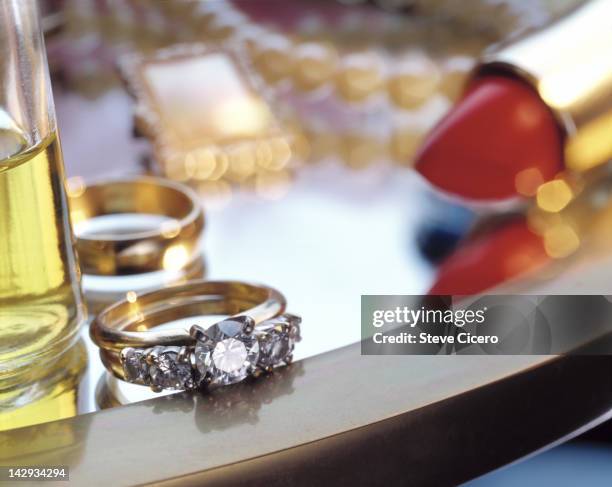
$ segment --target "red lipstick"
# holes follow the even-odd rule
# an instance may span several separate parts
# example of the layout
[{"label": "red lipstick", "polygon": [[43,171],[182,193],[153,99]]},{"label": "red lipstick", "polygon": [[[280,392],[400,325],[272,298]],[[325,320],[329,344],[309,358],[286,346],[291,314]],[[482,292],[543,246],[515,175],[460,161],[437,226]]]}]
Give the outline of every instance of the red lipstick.
[{"label": "red lipstick", "polygon": [[501,76],[488,76],[476,79],[469,85],[463,98],[451,112],[431,133],[417,156],[416,169],[433,184],[444,191],[471,199],[480,200],[503,199],[517,195],[517,182],[522,183],[519,188],[533,195],[540,183],[554,178],[563,168],[562,135],[552,114],[533,89],[521,81]]},{"label": "red lipstick", "polygon": [[608,51],[612,41],[612,1],[594,0],[585,4],[550,26],[518,41],[485,54],[459,102],[431,133],[416,157],[416,169],[435,186],[446,192],[473,200],[500,200],[518,196],[534,196],[545,182],[568,175],[574,180],[587,171],[612,159],[612,72],[612,57]]}]

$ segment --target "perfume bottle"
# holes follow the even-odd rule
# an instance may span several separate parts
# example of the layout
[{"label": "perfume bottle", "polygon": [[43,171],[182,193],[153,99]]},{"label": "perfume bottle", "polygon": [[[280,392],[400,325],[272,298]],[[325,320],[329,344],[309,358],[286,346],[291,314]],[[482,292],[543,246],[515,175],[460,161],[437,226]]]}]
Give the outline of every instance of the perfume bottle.
[{"label": "perfume bottle", "polygon": [[57,130],[46,55],[36,0],[0,0],[0,391],[19,384],[32,363],[55,360],[77,340],[79,327],[86,317],[80,289],[80,274],[75,256],[65,189],[62,155]]}]

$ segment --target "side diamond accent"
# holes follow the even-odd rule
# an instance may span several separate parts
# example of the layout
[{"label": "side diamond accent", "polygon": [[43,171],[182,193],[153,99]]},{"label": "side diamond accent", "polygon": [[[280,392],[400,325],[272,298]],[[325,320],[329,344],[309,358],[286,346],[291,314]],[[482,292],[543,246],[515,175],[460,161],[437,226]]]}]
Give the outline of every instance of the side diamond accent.
[{"label": "side diamond accent", "polygon": [[277,366],[289,364],[292,360],[292,356],[296,341],[300,341],[300,328],[301,318],[297,316],[288,314],[284,314],[262,323],[257,327],[257,334],[260,346],[260,353],[258,366],[268,371]]},{"label": "side diamond accent", "polygon": [[130,348],[125,348],[121,354],[121,358],[124,374],[126,381],[139,384],[147,384],[149,379],[149,368],[146,359],[146,354],[145,350]]},{"label": "side diamond accent", "polygon": [[150,369],[151,387],[159,390],[163,389],[186,390],[194,389],[195,383],[191,366],[188,357],[182,354],[180,347],[160,347],[152,350],[149,355],[151,363]]}]

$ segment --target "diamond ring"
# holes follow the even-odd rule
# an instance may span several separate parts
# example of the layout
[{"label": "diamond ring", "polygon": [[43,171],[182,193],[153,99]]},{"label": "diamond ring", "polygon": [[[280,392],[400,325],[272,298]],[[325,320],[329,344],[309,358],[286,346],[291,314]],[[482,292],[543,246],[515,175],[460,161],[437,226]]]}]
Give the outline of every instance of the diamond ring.
[{"label": "diamond ring", "polygon": [[[101,349],[101,358],[108,370],[122,380],[151,387],[153,391],[203,389],[237,383],[249,377],[256,377],[277,367],[291,364],[295,343],[300,340],[300,317],[284,312],[285,298],[277,291],[265,286],[234,282],[192,281],[182,285],[167,288],[124,300],[106,309],[91,323],[91,336]],[[151,331],[150,328],[178,319],[211,314],[226,314],[231,316],[208,327],[197,324],[186,330]]]}]

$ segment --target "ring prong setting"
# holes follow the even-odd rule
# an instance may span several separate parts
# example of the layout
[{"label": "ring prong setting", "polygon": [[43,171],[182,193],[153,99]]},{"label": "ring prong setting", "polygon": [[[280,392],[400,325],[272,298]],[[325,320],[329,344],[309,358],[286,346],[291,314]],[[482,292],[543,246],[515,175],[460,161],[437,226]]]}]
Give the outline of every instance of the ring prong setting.
[{"label": "ring prong setting", "polygon": [[245,317],[241,317],[243,322],[243,326],[242,330],[244,334],[250,335],[252,334],[255,328],[255,323],[254,319],[248,316],[243,316]]},{"label": "ring prong setting", "polygon": [[196,340],[202,342],[207,340],[208,338],[206,334],[205,333],[206,329],[199,325],[195,324],[190,327],[189,334]]}]

